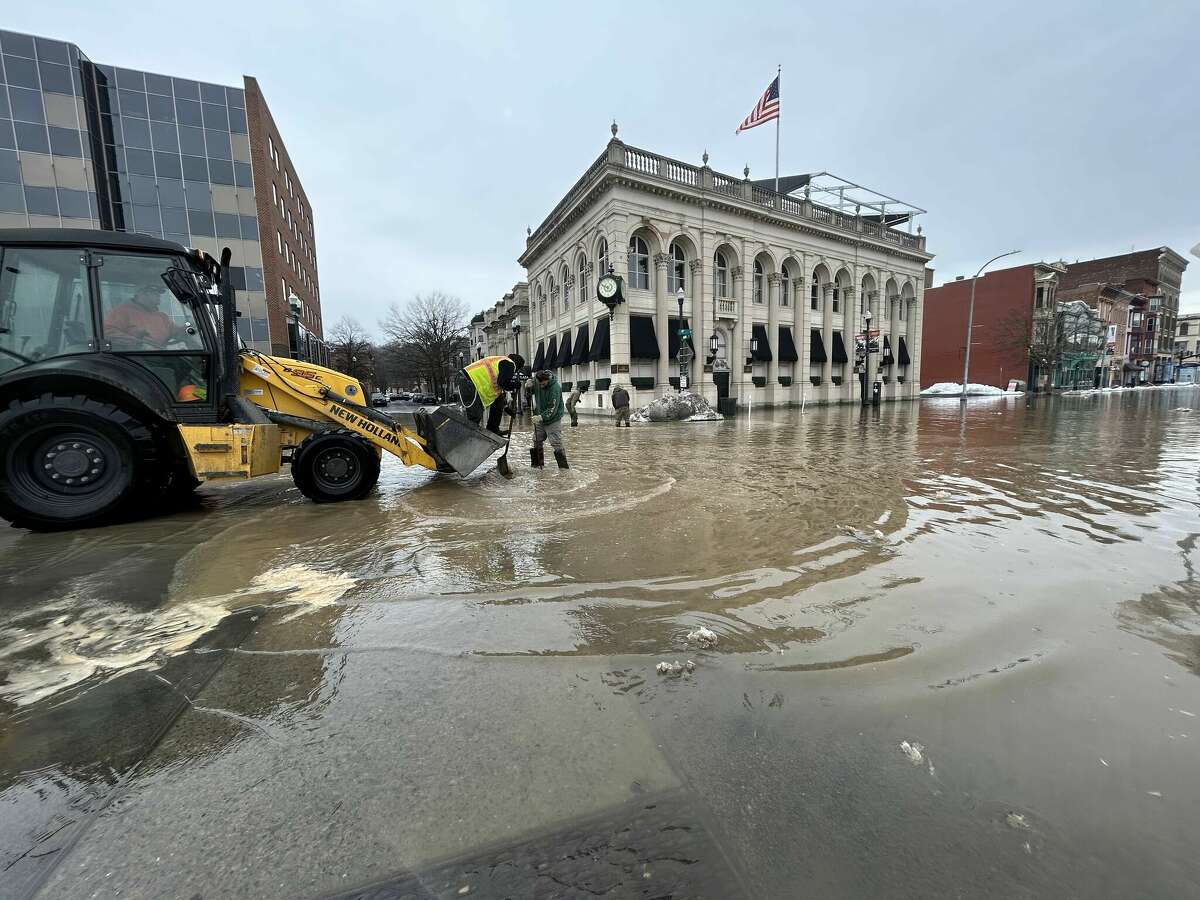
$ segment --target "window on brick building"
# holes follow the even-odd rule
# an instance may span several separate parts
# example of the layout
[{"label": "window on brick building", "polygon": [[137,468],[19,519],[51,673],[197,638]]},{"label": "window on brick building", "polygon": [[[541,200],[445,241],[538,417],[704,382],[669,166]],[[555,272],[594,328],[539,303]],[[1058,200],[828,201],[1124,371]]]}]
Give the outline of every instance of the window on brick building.
[{"label": "window on brick building", "polygon": [[273,181],[271,185],[272,193],[272,202],[275,206],[278,202],[278,196],[276,186]]},{"label": "window on brick building", "polygon": [[1044,286],[1039,286],[1036,290],[1035,308],[1039,309],[1043,309],[1045,305],[1045,290]]},{"label": "window on brick building", "polygon": [[277,238],[278,252],[282,254],[283,252],[284,243],[281,234],[281,232],[277,230]]}]

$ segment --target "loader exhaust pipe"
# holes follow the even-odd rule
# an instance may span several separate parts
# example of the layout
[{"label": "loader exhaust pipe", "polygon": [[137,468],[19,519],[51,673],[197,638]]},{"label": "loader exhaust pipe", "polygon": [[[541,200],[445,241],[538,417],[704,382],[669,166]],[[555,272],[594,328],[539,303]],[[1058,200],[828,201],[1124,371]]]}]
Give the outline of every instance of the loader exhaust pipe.
[{"label": "loader exhaust pipe", "polygon": [[234,292],[229,272],[231,257],[231,249],[227,246],[221,251],[219,278],[219,288],[222,334],[222,360],[224,367],[221,377],[221,391],[227,410],[233,413],[234,402],[240,395],[240,380],[241,370],[236,323],[237,313]]}]

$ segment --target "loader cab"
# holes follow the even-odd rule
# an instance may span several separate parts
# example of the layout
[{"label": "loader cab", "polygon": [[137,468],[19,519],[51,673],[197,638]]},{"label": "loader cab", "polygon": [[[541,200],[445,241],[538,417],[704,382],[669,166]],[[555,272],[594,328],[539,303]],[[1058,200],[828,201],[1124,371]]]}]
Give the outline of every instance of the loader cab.
[{"label": "loader cab", "polygon": [[144,236],[95,231],[41,230],[0,231],[0,384],[20,376],[22,370],[45,372],[92,363],[102,358],[131,369],[131,378],[151,384],[165,412],[178,421],[213,421],[220,392],[218,342],[211,302],[206,292],[211,276],[181,246]]}]

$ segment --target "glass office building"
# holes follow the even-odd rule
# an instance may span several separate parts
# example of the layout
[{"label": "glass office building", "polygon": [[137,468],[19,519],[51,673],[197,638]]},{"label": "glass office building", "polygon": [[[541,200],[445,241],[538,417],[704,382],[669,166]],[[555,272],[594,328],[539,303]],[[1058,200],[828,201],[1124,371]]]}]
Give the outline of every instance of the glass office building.
[{"label": "glass office building", "polygon": [[[319,320],[308,307],[319,307],[310,217],[307,221],[310,273],[290,257],[281,263],[293,277],[276,278],[269,308],[266,282],[245,90],[92,62],[74,44],[10,32],[0,32],[0,227],[88,228],[145,233],[218,255],[223,246],[232,250],[232,274],[241,315],[237,326],[245,343],[263,352],[323,359]],[[272,218],[294,220],[285,204],[266,199]],[[304,228],[303,203],[293,197],[300,228]],[[298,298],[307,322],[296,313]]]}]

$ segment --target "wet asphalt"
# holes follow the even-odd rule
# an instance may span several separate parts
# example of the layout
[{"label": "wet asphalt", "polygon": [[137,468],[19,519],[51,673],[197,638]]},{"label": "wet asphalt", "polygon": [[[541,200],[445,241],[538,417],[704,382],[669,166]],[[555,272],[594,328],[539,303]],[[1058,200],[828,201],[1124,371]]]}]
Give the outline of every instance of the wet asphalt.
[{"label": "wet asphalt", "polygon": [[[1082,397],[989,399],[761,412],[724,422],[615,428],[586,418],[566,435],[573,469],[528,470],[528,423],[513,435],[514,481],[485,468],[465,481],[386,464],[377,494],[360,503],[322,507],[304,501],[286,476],[200,491],[194,504],[135,523],[62,535],[0,534],[0,897],[898,897],[1191,896],[1200,884],[1193,840],[1200,831],[1200,592],[1195,573],[1200,522],[1200,391],[1181,389]],[[686,634],[703,624],[719,635],[715,648],[690,645]],[[656,662],[692,659],[694,672],[663,677]]]}]

